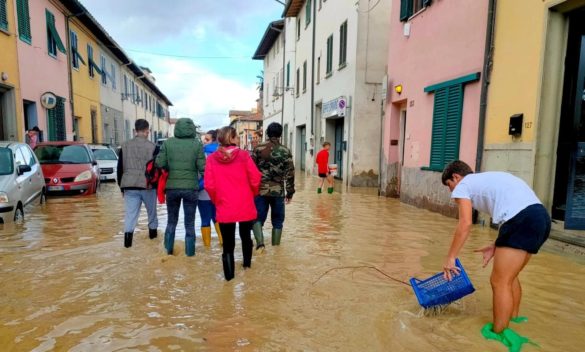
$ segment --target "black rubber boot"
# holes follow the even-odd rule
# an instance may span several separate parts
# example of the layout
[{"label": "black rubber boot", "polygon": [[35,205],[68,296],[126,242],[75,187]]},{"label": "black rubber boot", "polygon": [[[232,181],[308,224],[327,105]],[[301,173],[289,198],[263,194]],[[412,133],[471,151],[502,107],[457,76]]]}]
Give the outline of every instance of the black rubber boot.
[{"label": "black rubber boot", "polygon": [[128,232],[124,234],[124,247],[127,248],[131,247],[132,245],[133,236],[133,232]]},{"label": "black rubber boot", "polygon": [[157,234],[157,229],[149,229],[149,237],[150,239],[154,239],[157,238],[158,232]]},{"label": "black rubber boot", "polygon": [[232,254],[222,254],[222,260],[223,264],[224,274],[226,281],[229,281],[234,278],[235,275],[234,270],[234,255]]},{"label": "black rubber boot", "polygon": [[242,241],[243,261],[243,267],[246,268],[250,268],[251,266],[252,257],[253,249],[253,243],[251,239],[249,239],[249,240],[245,245],[244,241]]}]

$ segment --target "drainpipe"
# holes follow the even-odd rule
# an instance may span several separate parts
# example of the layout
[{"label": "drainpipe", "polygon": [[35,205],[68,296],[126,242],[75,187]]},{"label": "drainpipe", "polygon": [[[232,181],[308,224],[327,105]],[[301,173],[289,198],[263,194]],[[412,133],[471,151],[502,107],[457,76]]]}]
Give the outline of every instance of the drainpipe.
[{"label": "drainpipe", "polygon": [[[346,146],[345,151],[347,155],[346,158],[346,167],[345,171],[346,175],[345,179],[346,183],[346,189],[349,189],[349,181],[350,175],[349,171],[351,150],[350,146],[351,136],[351,123],[353,116],[353,107],[352,96],[348,96],[348,104],[346,108],[349,112],[347,115],[348,128],[347,135],[347,140],[345,146]],[[344,151],[342,149],[342,157]],[[343,141],[342,144],[343,146]]]},{"label": "drainpipe", "polygon": [[282,86],[282,94],[281,99],[282,97],[281,118],[281,126],[285,125],[284,124],[284,119],[285,97],[285,93],[288,92],[288,87],[285,87],[285,83],[286,65],[286,19],[285,17],[283,24],[283,31],[282,29],[281,34],[283,37],[283,45],[282,49],[283,53],[283,61],[282,65],[283,69]]},{"label": "drainpipe", "polygon": [[[315,84],[315,63],[316,41],[316,31],[317,9],[317,1],[312,1],[313,9],[312,11],[313,15],[312,47],[311,64],[311,136],[315,145],[314,134],[314,102],[315,96],[314,98]],[[315,147],[313,144],[313,148]]]},{"label": "drainpipe", "polygon": [[479,128],[478,126],[478,139],[476,157],[475,172],[479,172],[481,169],[483,155],[484,143],[485,125],[487,108],[487,99],[491,73],[494,44],[494,33],[496,13],[497,0],[489,0],[485,48],[483,69],[482,72],[482,83],[480,97]]}]

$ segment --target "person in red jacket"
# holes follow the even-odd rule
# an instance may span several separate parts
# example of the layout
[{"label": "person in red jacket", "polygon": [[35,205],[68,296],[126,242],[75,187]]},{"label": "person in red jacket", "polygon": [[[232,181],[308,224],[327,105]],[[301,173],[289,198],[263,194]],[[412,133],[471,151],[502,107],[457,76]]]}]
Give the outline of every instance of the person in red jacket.
[{"label": "person in red jacket", "polygon": [[257,217],[257,213],[253,197],[258,196],[261,179],[261,174],[248,153],[238,148],[239,138],[235,129],[231,127],[224,127],[219,130],[217,138],[220,144],[220,148],[208,157],[204,175],[205,182],[204,186],[212,202],[216,207],[216,219],[223,237],[223,250],[222,259],[225,278],[228,282],[235,276],[234,263],[235,233],[236,223],[239,223],[239,232],[242,245],[244,268],[249,268],[251,264],[253,245],[251,234],[253,224]]},{"label": "person in red jacket", "polygon": [[333,189],[334,181],[328,166],[329,158],[329,151],[331,144],[328,142],[323,142],[323,149],[317,154],[316,159],[316,163],[318,166],[318,174],[321,179],[320,184],[317,190],[317,193],[322,193],[322,189],[325,179],[328,183],[328,192],[329,194],[333,193]]}]

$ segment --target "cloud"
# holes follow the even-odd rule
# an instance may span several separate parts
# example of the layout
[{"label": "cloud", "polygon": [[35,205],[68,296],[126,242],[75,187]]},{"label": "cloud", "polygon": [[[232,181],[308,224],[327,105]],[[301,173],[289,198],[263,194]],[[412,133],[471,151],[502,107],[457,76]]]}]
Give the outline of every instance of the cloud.
[{"label": "cloud", "polygon": [[248,110],[255,107],[255,101],[259,97],[255,85],[246,86],[238,81],[218,75],[201,66],[188,61],[177,59],[163,59],[151,64],[157,84],[168,97],[172,97],[174,107],[170,109],[173,117],[192,117],[197,124],[201,125],[204,130],[223,126],[229,123],[228,114],[229,110]]},{"label": "cloud", "polygon": [[[116,28],[114,35],[122,43],[146,43],[159,40],[164,40],[193,31],[195,27],[203,28],[207,31],[215,31],[227,36],[236,37],[249,32],[259,17],[264,18],[268,14],[272,13],[274,18],[280,17],[283,7],[274,0],[255,0],[251,1],[233,0],[174,0],[170,1],[156,0],[80,0],[105,28]],[[266,26],[267,22],[261,25]]]}]

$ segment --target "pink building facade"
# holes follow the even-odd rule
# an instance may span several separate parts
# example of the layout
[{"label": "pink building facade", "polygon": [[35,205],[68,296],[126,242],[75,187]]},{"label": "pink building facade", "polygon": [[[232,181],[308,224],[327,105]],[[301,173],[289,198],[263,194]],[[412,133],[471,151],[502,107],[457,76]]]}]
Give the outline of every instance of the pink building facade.
[{"label": "pink building facade", "polygon": [[441,184],[441,177],[443,166],[453,159],[463,160],[475,168],[477,153],[482,73],[485,58],[486,30],[488,19],[488,0],[469,1],[465,0],[433,1],[425,0],[393,0],[388,61],[388,82],[383,133],[381,194],[399,198],[404,202],[446,214],[453,214],[454,209],[450,204],[448,189]]},{"label": "pink building facade", "polygon": [[[37,126],[42,132],[43,141],[54,140],[71,140],[72,130],[68,65],[66,20],[62,8],[57,7],[57,3],[47,0],[19,1],[20,5],[16,9],[16,23],[20,23],[18,27],[17,47],[19,63],[21,92],[23,108],[24,130]],[[52,93],[56,99],[54,108],[48,109],[41,104],[41,97],[47,93]],[[28,15],[29,21],[23,20]],[[22,27],[21,23],[29,23]],[[25,131],[19,132],[24,135]]]}]

